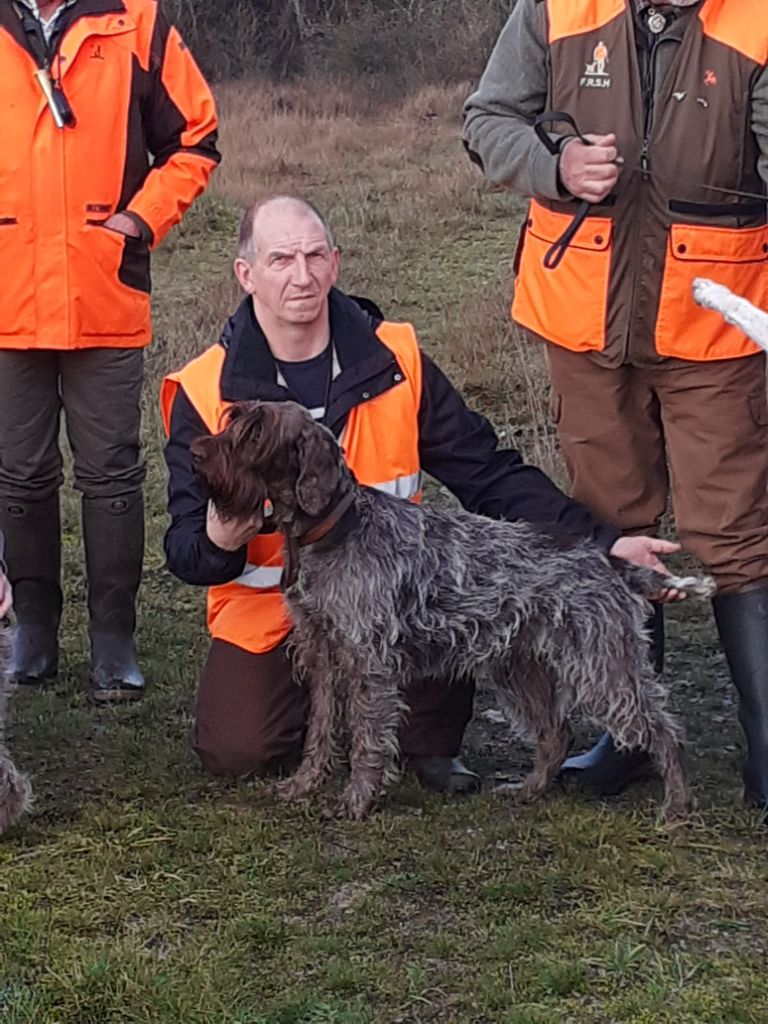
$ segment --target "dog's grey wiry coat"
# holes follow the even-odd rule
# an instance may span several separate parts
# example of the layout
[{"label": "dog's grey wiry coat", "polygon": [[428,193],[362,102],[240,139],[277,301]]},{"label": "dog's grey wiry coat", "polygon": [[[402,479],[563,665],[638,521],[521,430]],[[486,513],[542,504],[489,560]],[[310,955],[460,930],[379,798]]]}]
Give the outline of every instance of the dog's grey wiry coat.
[{"label": "dog's grey wiry coat", "polygon": [[13,824],[29,806],[31,798],[31,788],[27,777],[18,771],[7,749],[5,742],[5,730],[8,687],[6,667],[10,650],[10,628],[0,622],[0,835]]}]

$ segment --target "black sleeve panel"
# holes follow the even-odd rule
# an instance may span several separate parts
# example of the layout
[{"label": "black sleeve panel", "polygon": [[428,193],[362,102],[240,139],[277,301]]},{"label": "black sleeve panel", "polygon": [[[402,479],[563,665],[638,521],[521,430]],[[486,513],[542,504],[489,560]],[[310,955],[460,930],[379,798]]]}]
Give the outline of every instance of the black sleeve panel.
[{"label": "black sleeve panel", "polygon": [[598,522],[586,508],[566,496],[541,470],[524,462],[519,452],[512,449],[499,449],[495,431],[484,417],[468,409],[458,393],[439,369],[426,355],[422,355],[423,371],[423,386],[419,417],[421,463],[424,470],[445,485],[469,511],[504,520],[523,520],[571,536],[592,538],[607,551],[619,536],[619,531],[609,525]]}]

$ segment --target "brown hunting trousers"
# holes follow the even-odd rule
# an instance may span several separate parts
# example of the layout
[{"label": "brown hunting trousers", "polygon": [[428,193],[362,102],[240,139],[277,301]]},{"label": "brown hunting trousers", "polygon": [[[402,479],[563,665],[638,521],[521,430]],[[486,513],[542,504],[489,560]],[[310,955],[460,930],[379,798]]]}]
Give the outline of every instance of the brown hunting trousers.
[{"label": "brown hunting trousers", "polygon": [[547,351],[552,387],[552,409],[575,498],[628,534],[657,534],[670,491],[680,543],[713,574],[722,592],[738,592],[768,578],[768,414],[765,357],[761,355],[723,361],[605,368],[584,356],[548,344]]},{"label": "brown hunting trousers", "polygon": [[[193,745],[205,770],[212,774],[239,778],[263,775],[295,763],[301,754],[309,706],[308,692],[293,678],[284,645],[264,654],[254,654],[225,641],[213,639],[202,673],[196,701]],[[410,711],[401,728],[400,745],[403,756],[431,755],[452,757],[458,755],[466,726],[471,718],[474,690],[473,684],[431,680],[413,685],[405,695]]]}]

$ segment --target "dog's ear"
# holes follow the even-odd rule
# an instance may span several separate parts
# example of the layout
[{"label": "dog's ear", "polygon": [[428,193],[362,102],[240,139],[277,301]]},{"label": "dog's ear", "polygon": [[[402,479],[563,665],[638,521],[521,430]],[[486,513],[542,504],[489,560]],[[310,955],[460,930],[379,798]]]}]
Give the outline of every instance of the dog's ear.
[{"label": "dog's ear", "polygon": [[232,476],[232,460],[233,454],[231,440],[224,434],[218,435],[205,435],[197,438],[189,445],[193,471],[203,487],[206,497],[216,497],[221,495]]},{"label": "dog's ear", "polygon": [[341,450],[331,432],[325,428],[311,421],[307,421],[298,437],[296,442],[299,459],[299,469],[295,490],[297,502],[303,511],[310,516],[318,516],[329,504],[337,488],[341,478]]},{"label": "dog's ear", "polygon": [[220,515],[225,518],[252,515],[263,503],[265,492],[264,482],[256,475],[243,471],[241,453],[230,434],[226,432],[216,435],[207,435],[195,439],[190,446],[193,472],[200,483],[204,498],[213,501]]}]

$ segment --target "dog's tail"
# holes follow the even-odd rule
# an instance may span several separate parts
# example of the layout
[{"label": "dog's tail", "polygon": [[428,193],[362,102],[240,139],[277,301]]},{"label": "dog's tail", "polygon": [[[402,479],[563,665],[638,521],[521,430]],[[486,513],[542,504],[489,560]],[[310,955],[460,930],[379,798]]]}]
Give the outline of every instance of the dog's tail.
[{"label": "dog's tail", "polygon": [[711,598],[715,594],[717,587],[713,578],[705,575],[692,575],[686,576],[666,575],[650,568],[637,566],[622,560],[613,560],[629,587],[647,598],[653,598],[664,590],[676,590],[690,596],[701,599]]},{"label": "dog's tail", "polygon": [[694,300],[702,307],[717,312],[729,323],[742,331],[765,351],[768,351],[768,313],[758,309],[745,299],[732,293],[728,288],[720,284],[704,278],[695,278],[692,289]]}]

